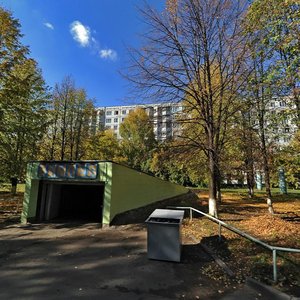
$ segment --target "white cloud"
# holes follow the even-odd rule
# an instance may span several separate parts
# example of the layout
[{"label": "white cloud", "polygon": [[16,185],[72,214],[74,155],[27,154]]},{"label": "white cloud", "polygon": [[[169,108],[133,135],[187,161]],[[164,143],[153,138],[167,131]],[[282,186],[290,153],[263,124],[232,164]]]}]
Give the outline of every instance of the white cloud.
[{"label": "white cloud", "polygon": [[44,24],[43,22],[43,25],[52,30],[54,30],[54,26],[50,23],[49,22],[45,22]]},{"label": "white cloud", "polygon": [[99,51],[99,54],[101,58],[105,59],[109,59],[115,61],[117,58],[117,52],[115,50],[111,49],[103,49]]},{"label": "white cloud", "polygon": [[93,52],[94,53],[99,53],[100,58],[114,61],[117,60],[118,55],[116,51],[112,49],[107,48],[105,49],[101,49],[98,40],[93,37],[92,33],[96,33],[95,30],[91,30],[88,26],[82,24],[80,21],[76,20],[77,21],[73,21],[70,25],[70,32],[73,37],[73,39],[79,43],[82,47],[89,47]]},{"label": "white cloud", "polygon": [[81,22],[77,21],[75,21],[71,23],[70,27],[70,31],[72,35],[74,40],[78,42],[82,47],[85,47],[89,45],[91,37],[90,30],[91,29],[87,26],[84,26]]}]

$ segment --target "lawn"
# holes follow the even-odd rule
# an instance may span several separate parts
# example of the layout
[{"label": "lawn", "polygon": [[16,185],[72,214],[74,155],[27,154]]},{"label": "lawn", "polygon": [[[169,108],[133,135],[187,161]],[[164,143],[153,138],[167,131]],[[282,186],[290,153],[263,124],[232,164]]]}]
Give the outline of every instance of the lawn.
[{"label": "lawn", "polygon": [[[289,193],[288,195],[281,195],[278,190],[273,191],[274,208],[276,214],[272,217],[268,212],[264,192],[258,191],[253,199],[248,198],[246,190],[240,189],[223,190],[222,204],[219,205],[219,218],[227,223],[232,225],[271,245],[276,246],[300,248],[300,195],[299,191]],[[195,236],[201,243],[210,247],[233,271],[236,275],[234,280],[219,272],[218,267],[209,269],[203,271],[215,278],[219,276],[226,286],[232,280],[243,281],[245,277],[250,276],[269,284],[272,284],[272,252],[224,228],[222,230],[222,243],[218,239],[218,225],[204,217],[196,216],[192,222],[185,222],[183,229],[183,234]],[[277,287],[283,290],[294,294],[300,297],[300,254],[289,254],[281,252],[278,255],[278,280]],[[205,211],[207,211],[208,191],[196,191],[199,199],[199,206]]]},{"label": "lawn", "polygon": [[[9,192],[11,189],[11,184],[7,183],[0,183],[0,192]],[[25,184],[18,184],[17,187],[17,192],[24,193],[25,189]]]}]

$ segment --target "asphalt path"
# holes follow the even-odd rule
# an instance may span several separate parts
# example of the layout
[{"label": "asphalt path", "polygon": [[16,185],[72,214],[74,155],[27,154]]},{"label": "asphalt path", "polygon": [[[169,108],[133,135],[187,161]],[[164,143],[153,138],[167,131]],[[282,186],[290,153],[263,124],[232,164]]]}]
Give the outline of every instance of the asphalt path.
[{"label": "asphalt path", "polygon": [[[188,240],[183,241],[182,263],[151,260],[147,259],[147,232],[145,227],[140,225],[120,226],[104,229],[100,229],[97,224],[63,224],[37,224],[33,226],[26,226],[16,225],[4,227],[0,231],[0,299],[108,299],[112,300],[143,299],[167,300],[174,299],[221,299],[242,288],[241,286],[224,287],[221,282],[205,276],[202,271],[202,267],[216,262],[198,245]],[[261,293],[251,290],[251,297],[263,299]]]}]

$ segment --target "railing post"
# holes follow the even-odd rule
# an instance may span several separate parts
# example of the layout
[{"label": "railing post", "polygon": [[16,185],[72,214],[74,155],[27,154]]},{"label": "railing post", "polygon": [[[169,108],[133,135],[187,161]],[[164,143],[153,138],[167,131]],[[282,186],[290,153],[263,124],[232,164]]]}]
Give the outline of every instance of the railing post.
[{"label": "railing post", "polygon": [[272,250],[273,254],[273,279],[276,284],[277,281],[277,256],[276,249],[274,249]]},{"label": "railing post", "polygon": [[219,241],[220,243],[222,239],[221,235],[221,231],[222,227],[221,223],[217,223],[219,224],[218,233],[219,237]]},{"label": "railing post", "polygon": [[192,221],[193,217],[192,209],[191,208],[189,209],[190,213],[190,223]]}]

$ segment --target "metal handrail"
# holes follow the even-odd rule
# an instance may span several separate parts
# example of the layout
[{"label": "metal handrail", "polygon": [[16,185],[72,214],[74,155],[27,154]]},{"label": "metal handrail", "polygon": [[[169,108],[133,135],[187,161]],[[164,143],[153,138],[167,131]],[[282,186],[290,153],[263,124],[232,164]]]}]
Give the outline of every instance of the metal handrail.
[{"label": "metal handrail", "polygon": [[248,234],[233,226],[228,224],[223,221],[203,212],[192,207],[176,207],[172,206],[169,208],[184,209],[188,209],[190,213],[190,220],[192,220],[193,216],[192,212],[194,211],[206,217],[219,224],[219,231],[218,229],[219,240],[221,240],[221,234],[222,226],[248,239],[272,251],[273,257],[273,278],[274,282],[277,282],[277,251],[300,253],[300,249],[292,248],[279,247],[270,245]]}]

